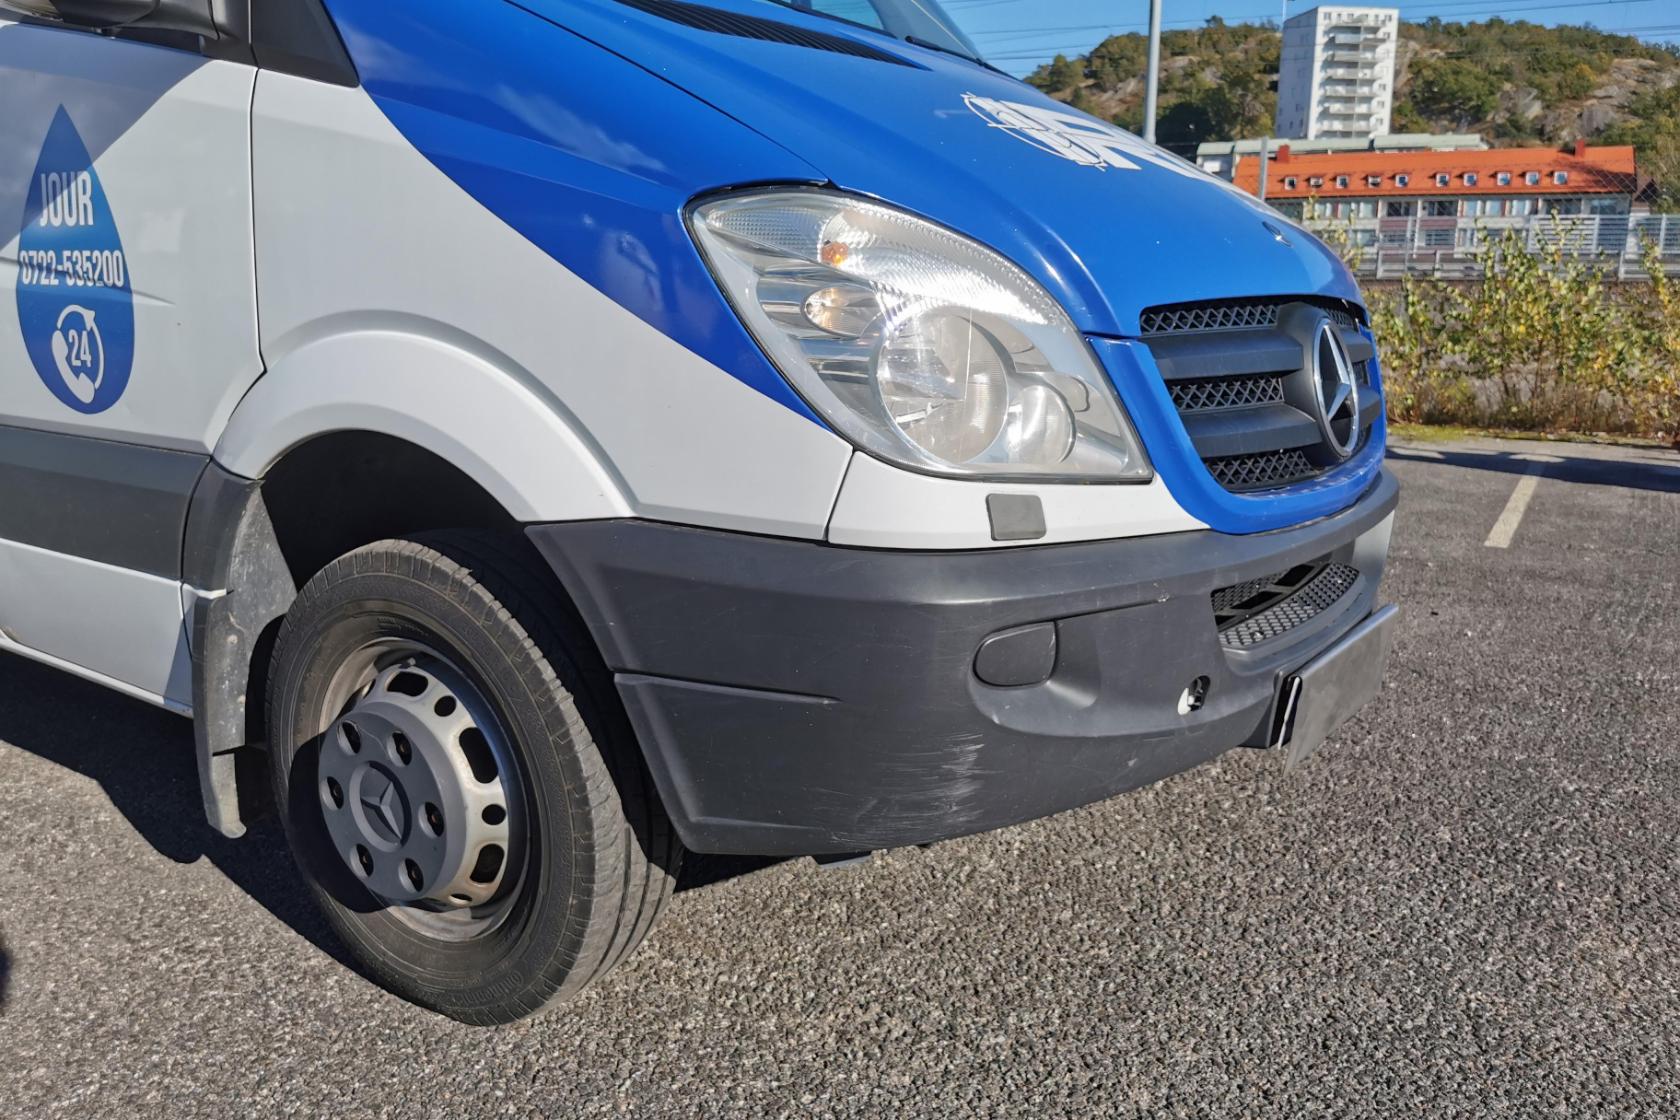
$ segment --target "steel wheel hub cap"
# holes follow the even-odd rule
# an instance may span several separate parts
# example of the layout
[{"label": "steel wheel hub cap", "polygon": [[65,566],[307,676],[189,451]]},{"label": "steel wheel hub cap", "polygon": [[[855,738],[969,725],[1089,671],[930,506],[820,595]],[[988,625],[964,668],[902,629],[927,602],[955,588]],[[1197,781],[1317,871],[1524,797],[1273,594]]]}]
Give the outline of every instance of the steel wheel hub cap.
[{"label": "steel wheel hub cap", "polygon": [[506,751],[480,697],[458,673],[440,660],[419,655],[383,669],[324,735],[319,768],[319,793],[327,830],[344,864],[378,897],[397,904],[428,904],[447,909],[465,909],[490,902],[504,883],[513,831]]}]

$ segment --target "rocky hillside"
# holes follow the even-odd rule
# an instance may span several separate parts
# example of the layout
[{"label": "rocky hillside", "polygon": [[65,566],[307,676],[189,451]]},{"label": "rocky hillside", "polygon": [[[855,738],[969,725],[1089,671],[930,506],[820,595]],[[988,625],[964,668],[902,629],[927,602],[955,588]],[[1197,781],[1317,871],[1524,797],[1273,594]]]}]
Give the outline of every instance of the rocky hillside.
[{"label": "rocky hillside", "polygon": [[[1458,25],[1434,19],[1402,25],[1395,131],[1475,131],[1501,143],[1565,143],[1582,136],[1598,142],[1680,139],[1680,50],[1581,27],[1548,28],[1500,19]],[[1228,25],[1216,18],[1200,29],[1164,32],[1159,139],[1182,152],[1201,141],[1262,135],[1270,130],[1274,110],[1280,39],[1273,25]],[[1059,57],[1026,80],[1081,108],[1135,130],[1141,125],[1146,41],[1141,34],[1110,37],[1082,58]]]}]

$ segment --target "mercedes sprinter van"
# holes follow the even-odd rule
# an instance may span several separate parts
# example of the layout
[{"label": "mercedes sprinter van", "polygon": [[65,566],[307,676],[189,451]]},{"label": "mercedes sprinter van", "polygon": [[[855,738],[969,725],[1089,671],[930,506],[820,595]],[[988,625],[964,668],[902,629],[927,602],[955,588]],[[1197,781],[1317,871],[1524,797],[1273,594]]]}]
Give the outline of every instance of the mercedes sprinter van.
[{"label": "mercedes sprinter van", "polygon": [[1315,238],[1225,182],[995,71],[930,0],[0,0],[0,222],[0,370],[0,646],[192,718],[209,825],[231,837],[269,807],[331,926],[370,975],[404,997],[469,1022],[508,1021],[570,996],[633,950],[668,900],[683,851],[790,856],[867,852],[990,830],[1109,797],[1247,745],[1301,759],[1378,689],[1394,614],[1378,600],[1397,490],[1384,469],[1383,381],[1365,309],[1349,270]]}]

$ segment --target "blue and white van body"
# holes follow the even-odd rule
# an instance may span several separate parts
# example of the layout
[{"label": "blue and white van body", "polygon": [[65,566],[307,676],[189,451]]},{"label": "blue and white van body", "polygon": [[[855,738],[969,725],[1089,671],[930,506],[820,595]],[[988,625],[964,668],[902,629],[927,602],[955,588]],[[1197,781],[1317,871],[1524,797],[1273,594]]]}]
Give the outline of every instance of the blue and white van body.
[{"label": "blue and white van body", "polygon": [[[1312,745],[1376,689],[1390,616],[1377,602],[1397,488],[1385,470],[1381,371],[1359,293],[1346,267],[1318,240],[1226,183],[979,63],[935,9],[879,1],[661,0],[165,0],[116,31],[85,26],[70,0],[8,0],[0,20],[0,218],[0,406],[0,644],[196,718],[207,809],[216,828],[242,831],[233,760],[259,742],[261,636],[327,558],[288,538],[277,495],[295,457],[362,434],[447,464],[535,546],[597,645],[668,816],[689,849],[815,855],[925,842],[1025,820],[1132,788],[1240,746]],[[321,506],[340,552],[368,542]],[[1309,670],[1329,658],[1343,667],[1320,689]]]}]

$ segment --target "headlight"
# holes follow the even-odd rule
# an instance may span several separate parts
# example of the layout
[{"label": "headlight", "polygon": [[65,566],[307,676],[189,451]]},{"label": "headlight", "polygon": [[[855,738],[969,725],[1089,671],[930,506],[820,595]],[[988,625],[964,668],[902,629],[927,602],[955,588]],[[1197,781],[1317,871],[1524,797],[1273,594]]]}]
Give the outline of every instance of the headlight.
[{"label": "headlight", "polygon": [[689,215],[694,234],[727,296],[758,342],[806,401],[859,448],[912,469],[963,477],[1147,480],[1152,472],[1133,431],[1088,345],[1053,298],[1019,267],[965,237],[893,208],[817,189],[735,193],[698,205]]}]

